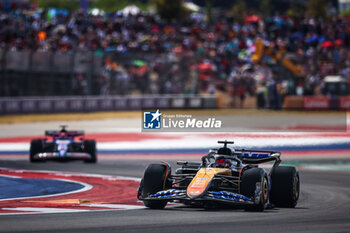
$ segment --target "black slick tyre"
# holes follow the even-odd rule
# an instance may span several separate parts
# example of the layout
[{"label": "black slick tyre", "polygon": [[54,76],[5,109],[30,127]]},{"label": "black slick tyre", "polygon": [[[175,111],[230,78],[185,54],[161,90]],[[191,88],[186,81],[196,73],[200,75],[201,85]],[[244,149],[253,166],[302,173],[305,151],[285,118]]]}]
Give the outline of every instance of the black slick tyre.
[{"label": "black slick tyre", "polygon": [[30,162],[39,162],[43,160],[36,159],[35,156],[37,154],[43,152],[43,141],[40,139],[35,139],[31,141],[30,148]]},{"label": "black slick tyre", "polygon": [[282,166],[280,167],[274,167],[271,172],[271,189],[270,202],[277,207],[283,207],[294,208],[297,204],[299,198],[300,192],[300,181],[299,174],[295,167],[287,166]]},{"label": "black slick tyre", "polygon": [[86,159],[85,162],[88,163],[96,163],[97,161],[96,143],[96,141],[94,140],[86,140],[84,143],[85,153],[86,151],[89,155],[90,153],[91,158],[90,159]]},{"label": "black slick tyre", "polygon": [[[241,194],[245,196],[250,198],[255,201],[255,199],[258,198],[259,202],[254,204],[248,205],[245,208],[246,211],[264,211],[266,207],[268,202],[269,192],[269,187],[267,175],[263,168],[253,168],[245,171],[244,172],[242,176],[240,186],[240,190]],[[258,192],[257,187],[257,182],[259,185],[260,193]],[[256,195],[260,196],[256,197]]]},{"label": "black slick tyre", "polygon": [[[143,179],[142,197],[147,198],[150,194],[154,194],[162,190],[164,190],[168,187],[166,166],[161,164],[150,164],[145,171]],[[144,205],[149,208],[154,209],[162,209],[166,206],[167,202],[168,201],[160,200],[143,200]]]}]

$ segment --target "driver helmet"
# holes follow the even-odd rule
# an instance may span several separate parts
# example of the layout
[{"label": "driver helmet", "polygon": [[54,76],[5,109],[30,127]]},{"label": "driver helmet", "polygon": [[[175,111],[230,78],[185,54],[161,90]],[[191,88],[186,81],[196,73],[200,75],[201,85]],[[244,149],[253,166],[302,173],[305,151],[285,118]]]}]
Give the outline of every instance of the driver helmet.
[{"label": "driver helmet", "polygon": [[59,137],[62,138],[66,138],[67,136],[67,132],[66,131],[62,131],[59,133]]},{"label": "driver helmet", "polygon": [[223,159],[218,159],[216,162],[216,167],[225,168],[227,168],[231,166],[232,164],[230,159],[229,159],[221,158]]},{"label": "driver helmet", "polygon": [[217,153],[223,155],[232,155],[232,150],[230,148],[226,147],[223,147],[219,148]]}]

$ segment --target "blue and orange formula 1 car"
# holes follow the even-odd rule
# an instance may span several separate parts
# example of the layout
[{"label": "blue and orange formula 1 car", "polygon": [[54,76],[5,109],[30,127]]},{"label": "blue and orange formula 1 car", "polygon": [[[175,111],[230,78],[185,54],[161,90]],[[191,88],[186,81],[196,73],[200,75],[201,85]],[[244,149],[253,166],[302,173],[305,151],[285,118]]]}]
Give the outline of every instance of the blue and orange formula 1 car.
[{"label": "blue and orange formula 1 car", "polygon": [[[165,207],[168,202],[179,202],[189,205],[200,206],[207,208],[232,205],[244,208],[245,210],[262,211],[268,207],[288,207],[293,208],[297,205],[300,189],[300,181],[298,172],[295,167],[283,166],[279,166],[281,161],[280,157],[281,153],[272,151],[238,150],[231,149],[226,145],[234,142],[224,141],[217,142],[225,145],[222,148],[210,150],[208,154],[202,157],[201,163],[191,163],[183,161],[178,161],[177,164],[183,166],[176,170],[175,174],[172,174],[170,165],[164,161],[163,164],[151,164],[146,169],[138,191],[138,199],[143,201],[145,206],[154,209],[160,209]],[[271,170],[269,172],[263,168],[258,167],[258,164],[268,162],[273,163]]]},{"label": "blue and orange formula 1 car", "polygon": [[61,126],[61,131],[45,131],[45,138],[32,140],[30,146],[30,162],[38,162],[48,160],[66,161],[71,160],[83,160],[89,163],[97,163],[96,144],[96,140],[85,140],[84,135],[84,131],[67,131],[65,126]]}]

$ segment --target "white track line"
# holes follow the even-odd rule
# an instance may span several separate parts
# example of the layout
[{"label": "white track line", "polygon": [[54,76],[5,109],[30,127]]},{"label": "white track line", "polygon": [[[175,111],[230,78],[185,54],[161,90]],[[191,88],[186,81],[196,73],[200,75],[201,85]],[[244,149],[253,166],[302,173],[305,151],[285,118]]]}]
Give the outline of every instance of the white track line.
[{"label": "white track line", "polygon": [[[96,145],[98,150],[130,150],[128,151],[139,150],[164,149],[183,149],[204,148],[218,147],[215,138],[216,137],[203,135],[185,135],[181,137],[173,139],[146,139],[142,140],[142,143],[134,144],[130,149],[130,142],[126,141],[118,142],[119,141],[111,142],[100,142]],[[322,137],[315,135],[305,135],[305,137],[288,137],[271,135],[271,136],[262,137],[246,136],[234,136],[235,145],[238,147],[254,147],[259,145],[259,147],[272,146],[307,146],[314,145],[335,144],[346,143],[349,141],[349,137],[342,136],[328,137]],[[10,151],[14,152],[18,151],[20,152],[29,150],[29,143],[21,142],[14,142],[10,143],[0,143],[0,151]],[[219,136],[216,138],[219,139],[223,137]]]},{"label": "white track line", "polygon": [[35,172],[42,173],[47,173],[52,174],[56,176],[73,177],[81,176],[88,177],[95,177],[110,180],[129,180],[139,182],[141,181],[141,178],[132,177],[120,176],[105,175],[90,173],[69,172],[56,171],[44,170],[32,170],[18,169],[14,169],[10,168],[0,167],[0,171],[3,170],[4,170],[15,173]]},{"label": "white track line", "polygon": [[143,206],[129,205],[105,204],[94,204],[92,205],[82,205],[80,206],[89,207],[96,207],[107,208],[105,209],[92,209],[94,210],[86,209],[80,209],[58,208],[46,208],[26,207],[4,208],[2,208],[2,210],[15,211],[25,211],[23,212],[22,212],[0,213],[0,216],[9,215],[21,215],[36,214],[40,214],[61,213],[73,213],[86,212],[90,212],[95,211],[93,212],[112,211],[119,211],[132,210],[139,209],[143,209],[147,208]]},{"label": "white track line", "polygon": [[[2,208],[2,210],[17,211],[22,211],[38,213],[60,213],[83,212],[87,212],[91,210],[78,209],[74,209],[58,208],[45,208],[27,207],[16,207],[14,208]],[[2,214],[0,215],[6,215],[6,213]],[[24,213],[20,213],[18,214],[22,214]],[[13,214],[15,213],[10,213]],[[30,213],[25,213],[28,214]]]},{"label": "white track line", "polygon": [[124,210],[128,209],[132,210],[130,209],[143,209],[147,207],[135,205],[131,205],[115,204],[83,204],[85,205],[81,205],[79,206],[94,207],[108,208],[113,209],[120,209]]}]

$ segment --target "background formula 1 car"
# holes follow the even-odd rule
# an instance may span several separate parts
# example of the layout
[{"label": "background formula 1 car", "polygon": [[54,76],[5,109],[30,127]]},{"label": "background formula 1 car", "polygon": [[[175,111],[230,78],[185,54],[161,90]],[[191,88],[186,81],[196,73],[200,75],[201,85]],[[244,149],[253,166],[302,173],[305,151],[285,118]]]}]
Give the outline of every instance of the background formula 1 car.
[{"label": "background formula 1 car", "polygon": [[[160,209],[165,207],[167,203],[172,201],[179,202],[190,205],[197,205],[209,208],[222,205],[226,206],[229,205],[242,206],[245,210],[262,211],[268,206],[285,207],[295,208],[299,197],[300,184],[299,175],[295,167],[283,166],[279,166],[280,162],[280,152],[266,151],[242,150],[234,150],[227,147],[227,144],[233,144],[233,142],[223,141],[217,142],[225,145],[218,149],[210,150],[209,154],[202,157],[202,163],[191,163],[183,161],[177,161],[178,165],[182,165],[182,167],[177,169],[174,175],[172,174],[170,165],[165,162],[162,164],[152,164],[148,166],[141,181],[138,191],[138,199],[142,200],[145,206],[154,209]],[[258,167],[258,163],[273,162],[270,172]]]},{"label": "background formula 1 car", "polygon": [[96,140],[85,140],[84,135],[84,131],[67,131],[65,126],[61,126],[61,131],[45,131],[45,138],[32,140],[30,146],[30,162],[36,162],[48,160],[57,160],[61,161],[74,160],[83,160],[90,163],[97,163],[96,146]]}]

